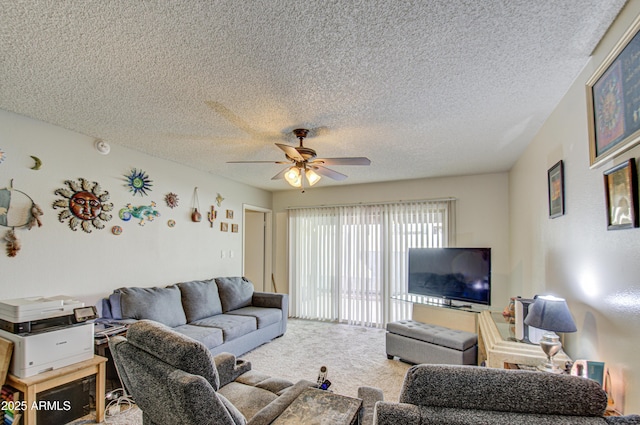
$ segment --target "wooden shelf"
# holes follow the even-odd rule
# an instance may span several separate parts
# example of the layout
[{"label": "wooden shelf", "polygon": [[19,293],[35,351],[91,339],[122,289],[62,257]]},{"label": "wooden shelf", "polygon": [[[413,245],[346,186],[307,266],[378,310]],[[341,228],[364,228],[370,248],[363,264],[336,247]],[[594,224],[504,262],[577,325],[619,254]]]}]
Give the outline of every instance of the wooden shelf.
[{"label": "wooden shelf", "polygon": [[103,422],[105,413],[105,368],[106,358],[99,356],[94,356],[93,358],[58,369],[52,370],[28,377],[20,378],[8,373],[6,383],[24,394],[24,400],[28,408],[24,413],[24,425],[35,425],[37,409],[31,408],[36,400],[36,395],[41,392],[63,385],[88,376],[96,375],[96,422]]}]

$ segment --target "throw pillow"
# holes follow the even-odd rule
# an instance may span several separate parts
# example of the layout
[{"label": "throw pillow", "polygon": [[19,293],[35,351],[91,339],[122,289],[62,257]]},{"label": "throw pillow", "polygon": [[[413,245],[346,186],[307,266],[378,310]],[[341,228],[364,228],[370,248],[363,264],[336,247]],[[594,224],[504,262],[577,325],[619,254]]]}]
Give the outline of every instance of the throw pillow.
[{"label": "throw pillow", "polygon": [[186,317],[182,306],[180,289],[178,287],[173,286],[165,288],[160,288],[154,287],[150,288],[130,287],[117,290],[120,294],[120,303],[122,319],[147,319],[156,321],[164,324],[170,327],[174,327],[186,324]]},{"label": "throw pillow", "polygon": [[234,310],[251,305],[254,289],[253,284],[244,277],[226,277],[222,278],[216,278],[215,280],[218,286],[220,298],[222,304],[223,312]]},{"label": "throw pillow", "polygon": [[188,324],[189,323],[208,317],[214,316],[222,313],[222,306],[218,291],[218,287],[213,279],[203,281],[198,281],[184,282],[177,284],[181,292],[182,302]]}]

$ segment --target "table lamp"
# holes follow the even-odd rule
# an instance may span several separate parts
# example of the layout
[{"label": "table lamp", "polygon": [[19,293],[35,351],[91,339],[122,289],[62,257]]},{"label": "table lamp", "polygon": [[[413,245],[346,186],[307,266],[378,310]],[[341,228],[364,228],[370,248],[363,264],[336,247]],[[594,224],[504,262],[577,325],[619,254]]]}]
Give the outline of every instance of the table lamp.
[{"label": "table lamp", "polygon": [[524,321],[525,324],[533,327],[548,331],[544,333],[540,341],[540,345],[542,349],[547,356],[547,363],[538,368],[548,372],[559,373],[563,372],[553,363],[553,357],[560,351],[562,344],[558,336],[553,332],[575,332],[577,329],[567,305],[564,299],[551,296],[538,296],[529,308],[529,312]]}]

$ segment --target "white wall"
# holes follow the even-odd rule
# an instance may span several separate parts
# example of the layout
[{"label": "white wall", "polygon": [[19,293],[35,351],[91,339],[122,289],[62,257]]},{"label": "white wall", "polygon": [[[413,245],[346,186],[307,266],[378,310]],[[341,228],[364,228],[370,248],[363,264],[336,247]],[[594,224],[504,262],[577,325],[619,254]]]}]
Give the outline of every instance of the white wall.
[{"label": "white wall", "polygon": [[492,305],[500,310],[508,299],[508,242],[508,173],[489,174],[356,185],[334,186],[323,188],[312,188],[303,193],[299,191],[285,191],[273,193],[273,209],[275,216],[275,275],[278,288],[281,292],[288,290],[287,233],[287,207],[344,204],[430,199],[449,197],[457,197],[457,246],[486,246],[492,248]]},{"label": "white wall", "polygon": [[[159,286],[192,279],[242,274],[242,204],[246,203],[267,208],[271,207],[271,193],[114,145],[109,155],[102,156],[93,147],[93,138],[58,127],[0,110],[0,149],[6,153],[6,160],[0,164],[0,188],[7,187],[14,178],[14,187],[27,193],[44,211],[42,228],[16,230],[22,242],[22,249],[15,258],[6,257],[3,243],[0,254],[0,280],[2,284],[2,299],[41,295],[48,296],[63,294],[78,298],[92,305],[116,288],[124,286]],[[94,230],[88,234],[79,229],[74,232],[68,227],[68,220],[61,224],[58,219],[58,211],[51,208],[54,200],[62,198],[53,191],[66,187],[64,180],[76,180],[80,177],[97,182],[110,193],[114,206],[113,217],[102,230]],[[135,205],[147,205],[154,200],[162,216],[142,227],[135,221],[123,222],[117,212],[128,203]],[[133,196],[125,185],[124,175],[129,174],[132,168],[143,169],[154,183],[149,197]],[[218,193],[225,197],[214,227],[210,228],[205,214]],[[203,216],[202,222],[195,223],[190,220],[194,189],[197,185],[199,189],[199,198]],[[179,207],[170,210],[163,197],[171,191],[179,195]],[[240,224],[240,233],[220,232],[220,221]],[[39,172],[29,168],[34,164],[29,155],[40,157],[44,164]],[[125,229],[120,236],[114,236],[110,230],[115,224]],[[225,209],[235,210],[234,220],[224,220]],[[168,218],[177,221],[174,229],[167,226]],[[7,228],[0,228],[0,234],[4,237]],[[223,249],[227,255],[221,259]]]},{"label": "white wall", "polygon": [[[578,332],[566,335],[565,349],[572,358],[604,361],[611,369],[617,407],[628,413],[640,413],[640,367],[637,360],[640,330],[640,229],[607,231],[603,176],[604,171],[626,160],[640,156],[639,147],[595,169],[589,169],[589,163],[585,84],[640,11],[640,2],[629,2],[595,52],[593,57],[510,173],[510,182],[511,294],[529,297],[535,294],[550,293],[566,298],[576,321]],[[548,219],[547,188],[547,170],[562,158],[565,166],[565,187],[566,215],[555,219]]]}]

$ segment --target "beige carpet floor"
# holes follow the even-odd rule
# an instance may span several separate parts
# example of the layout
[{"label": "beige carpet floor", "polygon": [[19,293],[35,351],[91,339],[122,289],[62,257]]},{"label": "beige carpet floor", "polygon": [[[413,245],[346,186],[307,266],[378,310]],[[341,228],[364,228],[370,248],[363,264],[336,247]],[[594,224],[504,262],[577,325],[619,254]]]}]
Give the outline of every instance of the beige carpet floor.
[{"label": "beige carpet floor", "polygon": [[[328,378],[332,384],[329,389],[336,393],[356,397],[359,386],[373,386],[383,390],[385,400],[397,402],[405,373],[410,366],[397,360],[388,360],[385,351],[385,331],[381,329],[369,328],[332,323],[295,319],[290,319],[285,335],[259,347],[240,357],[251,362],[252,369],[295,382],[301,379],[316,381],[321,366],[326,366],[328,370]],[[135,408],[129,411],[107,417],[104,423],[115,425],[142,425],[141,412]],[[71,423],[77,425],[93,423],[93,417],[86,417]]]}]

